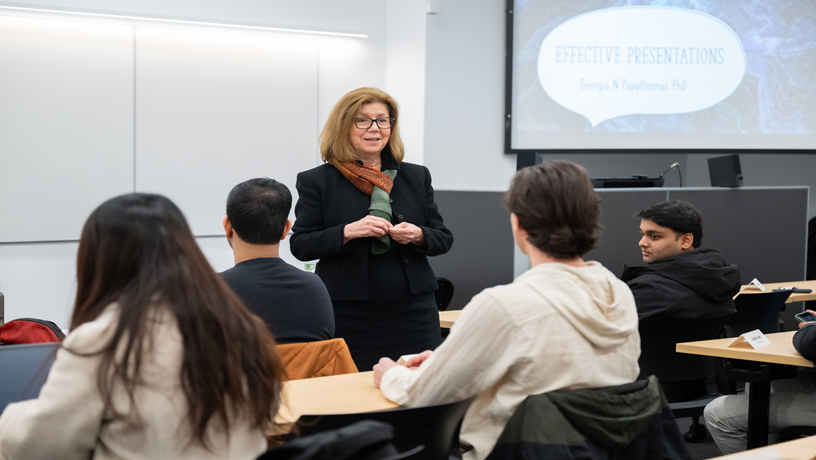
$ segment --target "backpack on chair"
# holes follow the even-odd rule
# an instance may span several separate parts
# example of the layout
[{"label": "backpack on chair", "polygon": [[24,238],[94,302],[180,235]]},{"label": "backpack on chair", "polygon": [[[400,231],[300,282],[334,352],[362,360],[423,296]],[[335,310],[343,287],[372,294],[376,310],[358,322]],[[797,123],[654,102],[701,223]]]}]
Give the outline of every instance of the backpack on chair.
[{"label": "backpack on chair", "polygon": [[66,336],[59,327],[54,323],[50,321],[30,318],[21,318],[16,320],[10,321],[0,326],[0,345],[8,345],[61,342]]}]

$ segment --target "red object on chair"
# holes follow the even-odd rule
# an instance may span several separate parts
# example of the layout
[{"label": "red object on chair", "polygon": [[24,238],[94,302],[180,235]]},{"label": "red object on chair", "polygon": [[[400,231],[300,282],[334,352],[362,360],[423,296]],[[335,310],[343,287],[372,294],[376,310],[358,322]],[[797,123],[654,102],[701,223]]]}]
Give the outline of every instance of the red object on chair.
[{"label": "red object on chair", "polygon": [[50,321],[28,318],[22,318],[16,320],[10,321],[0,326],[0,344],[5,345],[59,342],[66,338],[64,334],[56,324]]}]

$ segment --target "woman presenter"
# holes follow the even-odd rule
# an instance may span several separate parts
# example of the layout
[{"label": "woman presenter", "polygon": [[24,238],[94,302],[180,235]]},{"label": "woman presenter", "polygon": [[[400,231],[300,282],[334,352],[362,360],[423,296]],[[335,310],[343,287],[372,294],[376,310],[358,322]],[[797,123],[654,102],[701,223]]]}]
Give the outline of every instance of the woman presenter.
[{"label": "woman presenter", "polygon": [[303,261],[319,259],[316,271],[325,284],[332,299],[336,326],[335,337],[345,338],[359,371],[370,370],[381,356],[396,357],[435,348],[441,342],[439,320],[433,293],[439,285],[426,257],[447,253],[454,238],[445,226],[435,203],[430,172],[423,166],[403,162],[404,148],[399,136],[398,107],[392,96],[376,88],[360,88],[344,95],[332,110],[321,134],[321,155],[325,164],[298,174],[296,186],[299,196],[295,209],[296,217],[290,244],[293,255]]}]

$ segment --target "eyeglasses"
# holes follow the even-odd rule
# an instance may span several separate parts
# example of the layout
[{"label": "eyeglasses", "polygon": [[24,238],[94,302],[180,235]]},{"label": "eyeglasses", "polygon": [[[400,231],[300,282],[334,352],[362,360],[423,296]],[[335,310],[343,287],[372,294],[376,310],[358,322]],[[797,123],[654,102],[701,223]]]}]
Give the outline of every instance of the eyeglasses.
[{"label": "eyeglasses", "polygon": [[391,117],[383,117],[379,118],[355,118],[355,126],[359,129],[368,129],[376,122],[377,126],[381,129],[390,129],[395,122],[395,118]]}]

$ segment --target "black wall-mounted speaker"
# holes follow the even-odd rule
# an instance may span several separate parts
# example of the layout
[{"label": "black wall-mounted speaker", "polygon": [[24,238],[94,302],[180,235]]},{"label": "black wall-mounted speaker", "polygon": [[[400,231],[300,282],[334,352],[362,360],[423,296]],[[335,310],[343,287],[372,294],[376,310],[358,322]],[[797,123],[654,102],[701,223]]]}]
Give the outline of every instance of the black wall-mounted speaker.
[{"label": "black wall-mounted speaker", "polygon": [[718,157],[708,159],[709,172],[710,176],[711,186],[716,187],[739,187],[743,186],[743,177],[738,153],[737,154]]}]

